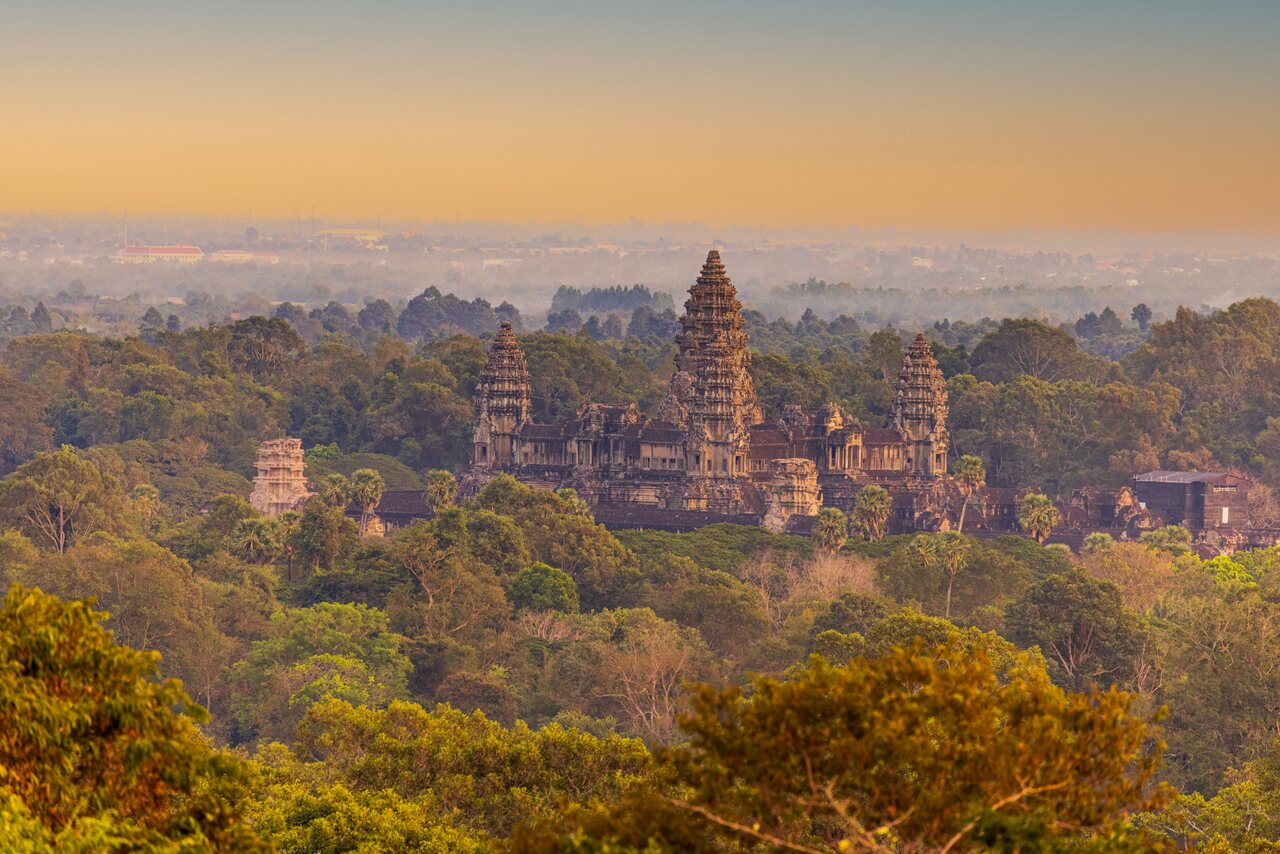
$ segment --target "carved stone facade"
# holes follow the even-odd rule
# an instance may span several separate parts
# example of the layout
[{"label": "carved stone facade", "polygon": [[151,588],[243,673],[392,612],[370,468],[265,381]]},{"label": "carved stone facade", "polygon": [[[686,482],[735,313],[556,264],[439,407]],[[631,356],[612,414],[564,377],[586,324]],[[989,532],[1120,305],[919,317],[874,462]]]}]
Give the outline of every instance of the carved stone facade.
[{"label": "carved stone facade", "polygon": [[284,512],[300,508],[312,495],[307,481],[301,440],[296,438],[282,438],[263,442],[258,449],[254,486],[249,498],[250,505],[268,517],[275,517]]},{"label": "carved stone facade", "polygon": [[520,427],[530,421],[531,400],[527,365],[510,323],[504,320],[490,350],[477,387],[477,426],[475,432],[475,464],[485,467],[510,467],[518,462],[515,450],[518,443],[517,435]]},{"label": "carved stone facade", "polygon": [[906,467],[915,474],[932,476],[947,474],[947,461],[948,435],[945,422],[948,414],[947,397],[944,381],[930,347],[923,334],[918,334],[908,351],[895,387],[892,422],[901,437],[908,443]]},{"label": "carved stone facade", "polygon": [[527,365],[513,332],[504,323],[490,350],[477,391],[473,465],[463,483],[473,489],[502,471],[532,485],[550,488],[573,487],[593,508],[628,510],[628,519],[640,508],[667,514],[750,517],[780,528],[799,518],[812,517],[825,504],[850,509],[862,487],[874,483],[912,497],[897,528],[938,527],[947,503],[947,399],[942,376],[926,340],[920,335],[907,352],[895,389],[894,409],[884,428],[866,428],[833,403],[811,408],[788,404],[776,421],[765,421],[750,373],[750,354],[740,303],[717,250],[710,252],[684,306],[674,372],[655,419],[642,415],[634,404],[584,404],[571,420],[549,424],[532,421]]},{"label": "carved stone facade", "polygon": [[817,480],[817,468],[813,461],[806,459],[777,459],[769,461],[769,479],[765,485],[767,508],[761,524],[770,530],[783,531],[792,518],[816,516],[822,505],[822,492]]}]

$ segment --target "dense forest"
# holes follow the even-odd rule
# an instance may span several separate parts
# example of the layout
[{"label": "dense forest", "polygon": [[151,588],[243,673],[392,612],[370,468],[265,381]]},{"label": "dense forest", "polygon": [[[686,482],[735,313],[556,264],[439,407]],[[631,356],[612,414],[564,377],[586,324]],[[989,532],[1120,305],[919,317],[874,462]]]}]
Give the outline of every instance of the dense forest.
[{"label": "dense forest", "polygon": [[[137,333],[117,338],[62,329],[50,318],[11,310],[0,360],[0,577],[9,592],[0,611],[0,834],[18,850],[565,851],[1272,850],[1280,837],[1280,673],[1280,549],[1201,560],[1183,530],[1162,528],[1133,543],[1092,536],[1078,554],[1021,537],[849,535],[847,524],[817,526],[809,539],[726,525],[684,534],[605,530],[574,494],[534,491],[505,477],[460,500],[452,476],[469,455],[473,389],[488,345],[482,327],[515,310],[426,292],[413,312],[330,304],[199,326],[148,311]],[[990,480],[1061,496],[1079,484],[1115,485],[1148,468],[1224,468],[1249,475],[1260,520],[1274,524],[1280,423],[1280,304],[1260,298],[1152,324],[1142,311],[1100,314],[1065,329],[1026,319],[928,327],[949,389],[955,454],[980,458]],[[767,412],[834,399],[870,426],[884,419],[908,329],[870,328],[851,318],[774,320],[749,312],[756,384]],[[671,308],[638,303],[612,327],[523,333],[539,418],[565,417],[587,399],[657,405],[672,363]],[[283,434],[302,437],[317,495],[301,511],[266,520],[246,502],[257,443]],[[424,490],[435,517],[369,538],[346,512],[385,488]]]}]

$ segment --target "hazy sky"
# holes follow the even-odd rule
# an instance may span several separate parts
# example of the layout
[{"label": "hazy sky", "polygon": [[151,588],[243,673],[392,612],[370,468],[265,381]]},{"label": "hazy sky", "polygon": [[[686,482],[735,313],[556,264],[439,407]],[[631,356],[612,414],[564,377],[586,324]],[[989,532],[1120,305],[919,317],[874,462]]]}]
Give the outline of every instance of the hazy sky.
[{"label": "hazy sky", "polygon": [[1280,232],[1280,0],[1055,0],[703,2],[410,2],[406,0],[247,2],[0,0],[0,210],[179,212],[275,216],[597,222],[627,219],[743,224],[986,229],[1039,228]]}]

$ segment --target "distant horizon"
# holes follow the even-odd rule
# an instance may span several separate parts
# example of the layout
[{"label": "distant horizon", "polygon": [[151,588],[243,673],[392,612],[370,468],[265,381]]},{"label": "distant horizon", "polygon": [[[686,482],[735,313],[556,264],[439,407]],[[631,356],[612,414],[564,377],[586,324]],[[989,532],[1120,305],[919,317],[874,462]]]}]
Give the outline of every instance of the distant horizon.
[{"label": "distant horizon", "polygon": [[[1115,228],[1045,229],[1023,228],[995,229],[956,228],[942,229],[914,229],[892,226],[871,227],[855,225],[773,227],[764,224],[652,221],[631,218],[597,221],[407,218],[305,216],[297,217],[187,211],[113,212],[40,209],[0,211],[0,225],[39,222],[50,228],[57,222],[87,223],[104,230],[115,224],[122,232],[126,220],[137,237],[157,228],[214,227],[240,232],[251,227],[283,230],[302,225],[315,229],[352,227],[385,230],[389,235],[412,229],[475,237],[488,230],[494,238],[532,240],[558,234],[568,240],[615,238],[638,241],[671,240],[708,245],[722,242],[839,243],[885,248],[915,246],[959,247],[1014,252],[1059,251],[1081,254],[1100,251],[1178,254],[1225,252],[1280,257],[1280,233],[1197,229],[1174,232],[1124,230]],[[633,232],[625,239],[618,232]]]}]

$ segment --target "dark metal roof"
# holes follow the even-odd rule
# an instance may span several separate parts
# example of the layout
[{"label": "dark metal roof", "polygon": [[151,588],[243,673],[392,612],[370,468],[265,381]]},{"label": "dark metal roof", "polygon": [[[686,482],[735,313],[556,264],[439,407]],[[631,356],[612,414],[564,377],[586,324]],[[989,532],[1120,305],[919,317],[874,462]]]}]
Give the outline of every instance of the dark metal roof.
[{"label": "dark metal roof", "polygon": [[[434,511],[427,502],[423,490],[385,490],[374,513],[385,521],[401,523],[415,519],[428,519],[434,517]],[[359,507],[352,503],[346,510],[346,515],[358,519],[361,515]]]},{"label": "dark metal roof", "polygon": [[1212,482],[1228,477],[1226,473],[1216,472],[1198,472],[1157,470],[1134,476],[1134,482],[1180,483]]}]

